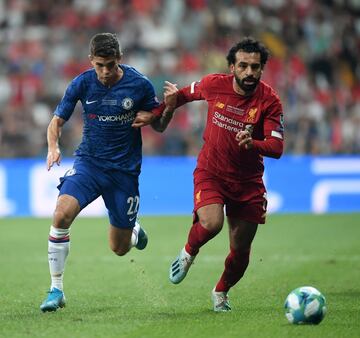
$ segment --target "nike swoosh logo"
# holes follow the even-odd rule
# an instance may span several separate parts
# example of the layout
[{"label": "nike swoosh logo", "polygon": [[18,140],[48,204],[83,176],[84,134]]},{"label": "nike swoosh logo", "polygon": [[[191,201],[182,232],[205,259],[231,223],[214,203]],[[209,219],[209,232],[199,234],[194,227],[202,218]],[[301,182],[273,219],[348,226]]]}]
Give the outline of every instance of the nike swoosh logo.
[{"label": "nike swoosh logo", "polygon": [[91,104],[97,102],[97,100],[91,101],[86,100],[86,104]]},{"label": "nike swoosh logo", "polygon": [[135,215],[134,217],[130,218],[129,219],[130,222],[134,220],[136,217]]}]

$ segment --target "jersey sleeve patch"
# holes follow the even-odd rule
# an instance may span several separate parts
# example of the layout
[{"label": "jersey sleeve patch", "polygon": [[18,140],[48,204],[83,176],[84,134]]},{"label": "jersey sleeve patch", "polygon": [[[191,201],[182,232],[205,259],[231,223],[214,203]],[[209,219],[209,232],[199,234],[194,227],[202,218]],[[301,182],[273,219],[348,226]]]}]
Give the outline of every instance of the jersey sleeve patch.
[{"label": "jersey sleeve patch", "polygon": [[197,82],[196,83],[195,81],[191,83],[190,88],[190,93],[193,94],[194,94],[195,90],[195,86]]},{"label": "jersey sleeve patch", "polygon": [[283,137],[281,133],[277,131],[272,130],[271,132],[271,136],[281,139],[283,139]]}]

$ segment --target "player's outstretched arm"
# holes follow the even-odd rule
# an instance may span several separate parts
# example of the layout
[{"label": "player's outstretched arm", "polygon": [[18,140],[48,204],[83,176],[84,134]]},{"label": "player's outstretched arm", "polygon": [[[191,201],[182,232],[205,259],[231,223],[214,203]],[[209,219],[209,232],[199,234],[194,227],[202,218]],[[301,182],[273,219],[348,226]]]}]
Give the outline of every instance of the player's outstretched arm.
[{"label": "player's outstretched arm", "polygon": [[160,117],[153,121],[151,125],[153,129],[159,132],[161,132],[165,131],[173,116],[174,112],[174,110],[173,109],[166,106]]},{"label": "player's outstretched arm", "polygon": [[177,97],[178,91],[177,84],[174,84],[168,81],[165,81],[164,90],[164,102],[166,106],[170,109],[175,110],[177,102]]},{"label": "player's outstretched arm", "polygon": [[59,139],[61,135],[61,131],[63,126],[65,122],[65,120],[57,116],[54,116],[50,122],[47,131],[48,152],[47,157],[47,170],[50,170],[55,163],[60,166],[61,154],[59,146]]},{"label": "player's outstretched arm", "polygon": [[140,128],[151,124],[154,120],[157,117],[152,113],[154,112],[144,111],[138,111],[132,124],[132,127],[136,128]]},{"label": "player's outstretched arm", "polygon": [[167,127],[173,116],[175,108],[176,110],[177,99],[177,95],[178,91],[177,84],[174,84],[168,81],[165,81],[164,90],[164,103],[159,107],[163,109],[161,116],[157,119],[151,124],[153,129],[159,132],[163,132]]},{"label": "player's outstretched arm", "polygon": [[171,110],[167,107],[165,107],[165,108],[161,114],[161,116],[158,116],[152,112],[142,111],[137,112],[137,113],[134,120],[132,124],[132,127],[136,128],[140,128],[149,125],[151,125],[153,129],[159,132],[163,132],[166,128],[170,121],[173,115],[173,110]]}]

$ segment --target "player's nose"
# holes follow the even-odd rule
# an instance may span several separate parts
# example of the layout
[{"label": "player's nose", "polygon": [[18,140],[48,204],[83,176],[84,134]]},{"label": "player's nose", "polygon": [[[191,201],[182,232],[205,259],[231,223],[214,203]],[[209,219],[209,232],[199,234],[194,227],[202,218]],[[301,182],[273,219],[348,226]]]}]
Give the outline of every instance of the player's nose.
[{"label": "player's nose", "polygon": [[246,76],[249,76],[253,74],[254,72],[251,66],[250,65],[248,66],[247,67],[245,71]]}]

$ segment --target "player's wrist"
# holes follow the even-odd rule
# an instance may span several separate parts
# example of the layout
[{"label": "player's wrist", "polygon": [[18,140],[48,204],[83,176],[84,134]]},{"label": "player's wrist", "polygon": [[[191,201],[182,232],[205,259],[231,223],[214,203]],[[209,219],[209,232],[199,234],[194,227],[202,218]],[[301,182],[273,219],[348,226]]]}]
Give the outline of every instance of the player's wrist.
[{"label": "player's wrist", "polygon": [[172,117],[173,113],[174,115],[175,107],[173,108],[168,108],[168,106],[164,111],[162,115],[162,116],[167,117]]},{"label": "player's wrist", "polygon": [[48,154],[60,154],[60,150],[58,146],[56,147],[54,147],[48,148]]}]

